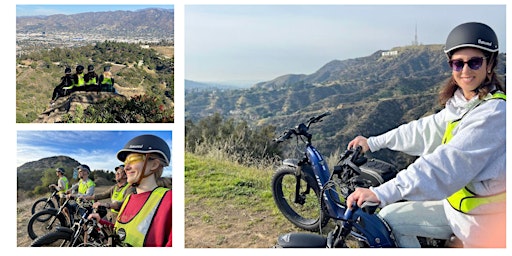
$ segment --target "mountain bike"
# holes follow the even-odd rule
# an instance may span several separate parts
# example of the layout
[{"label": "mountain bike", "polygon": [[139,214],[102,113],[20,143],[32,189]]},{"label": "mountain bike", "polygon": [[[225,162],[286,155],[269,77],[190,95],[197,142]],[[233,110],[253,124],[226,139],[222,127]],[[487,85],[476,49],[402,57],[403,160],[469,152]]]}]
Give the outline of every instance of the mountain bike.
[{"label": "mountain bike", "polygon": [[[311,125],[322,121],[324,117],[331,115],[329,111],[309,118],[305,123],[301,123],[295,127],[284,132],[282,136],[273,140],[278,144],[295,137],[298,148],[300,143],[304,144],[303,156],[301,160],[295,159],[285,159],[282,165],[278,167],[272,178],[271,184],[274,201],[281,212],[288,220],[298,227],[308,231],[317,232],[327,224],[330,218],[343,218],[344,208],[339,207],[338,202],[343,203],[337,194],[321,195],[322,191],[331,179],[331,174],[327,162],[319,151],[312,144],[313,135],[309,131]],[[397,171],[395,166],[377,159],[372,159],[368,162],[366,158],[359,158],[359,152],[355,154],[351,151],[346,151],[345,155],[341,157],[340,161],[344,161],[350,155],[352,162],[345,163],[356,166],[360,176],[366,179],[356,180],[358,186],[379,185],[394,177]],[[343,188],[343,195],[347,195],[350,191],[345,184]],[[370,181],[368,185],[358,183]]]},{"label": "mountain bike", "polygon": [[[76,215],[81,213],[78,211],[83,211],[83,207],[80,207],[80,205],[84,205],[90,203],[85,200],[80,200],[80,202],[75,201],[74,198],[71,197],[66,199],[64,203],[57,209],[53,208],[48,208],[41,211],[37,212],[31,216],[27,225],[27,229],[29,237],[33,240],[40,236],[48,233],[53,231],[56,227],[60,226],[65,227],[71,227],[75,221]],[[74,202],[78,205],[77,211],[73,212],[69,212],[69,215],[65,214],[64,209]]]},{"label": "mountain bike", "polygon": [[106,226],[99,223],[94,218],[88,219],[89,214],[94,212],[98,213],[102,219],[107,213],[106,207],[101,206],[94,210],[91,205],[82,208],[79,220],[71,227],[65,227],[59,226],[53,231],[37,238],[32,242],[31,247],[41,247],[45,246],[58,247],[107,247],[124,246],[119,236],[115,232],[113,227]]},{"label": "mountain bike", "polygon": [[296,226],[305,230],[316,232],[328,223],[329,218],[320,216],[320,193],[321,189],[327,180],[329,172],[326,162],[322,156],[312,144],[312,134],[308,133],[310,126],[314,123],[321,122],[324,117],[330,115],[330,112],[326,112],[316,117],[311,117],[306,123],[301,123],[295,127],[284,132],[282,136],[274,139],[275,142],[281,143],[295,136],[297,145],[299,145],[299,139],[305,145],[302,159],[285,159],[282,164],[274,173],[271,182],[272,192],[274,200],[278,208],[286,218]]},{"label": "mountain bike", "polygon": [[35,201],[31,208],[31,213],[34,214],[37,212],[41,211],[48,208],[59,208],[60,206],[60,202],[59,200],[60,198],[58,194],[58,190],[57,191],[54,187],[50,188],[51,195],[46,198],[41,198]]}]

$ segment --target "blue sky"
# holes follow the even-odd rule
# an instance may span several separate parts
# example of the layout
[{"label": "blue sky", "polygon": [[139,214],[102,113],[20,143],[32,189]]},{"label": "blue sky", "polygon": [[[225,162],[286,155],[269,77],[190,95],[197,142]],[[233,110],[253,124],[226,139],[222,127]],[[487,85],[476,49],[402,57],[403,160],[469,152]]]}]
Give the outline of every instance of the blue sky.
[{"label": "blue sky", "polygon": [[222,82],[251,85],[255,82],[267,81],[286,74],[311,74],[332,60],[342,60],[367,56],[379,50],[387,50],[393,47],[410,45],[414,41],[417,30],[417,41],[422,44],[444,44],[449,31],[459,24],[470,21],[478,21],[486,23],[494,28],[500,41],[500,52],[506,52],[505,28],[506,24],[506,7],[501,5],[340,5],[185,5],[185,79],[203,82]]},{"label": "blue sky", "polygon": [[[172,151],[172,131],[105,131],[83,130],[19,130],[17,133],[17,165],[18,167],[27,162],[36,161],[48,157],[63,155],[71,157],[82,164],[87,164],[92,170],[100,169],[113,171],[116,166],[122,164],[116,157],[117,152],[131,139],[136,136],[143,134],[154,134],[164,139],[168,144]],[[164,176],[170,176],[171,172],[171,166],[164,168]],[[173,157],[171,152],[171,163]]]},{"label": "blue sky", "polygon": [[44,15],[63,14],[67,15],[86,12],[92,12],[115,11],[121,10],[128,11],[134,11],[142,9],[151,8],[157,8],[174,9],[173,5],[61,5],[49,4],[47,5],[16,5],[16,16],[31,16]]}]

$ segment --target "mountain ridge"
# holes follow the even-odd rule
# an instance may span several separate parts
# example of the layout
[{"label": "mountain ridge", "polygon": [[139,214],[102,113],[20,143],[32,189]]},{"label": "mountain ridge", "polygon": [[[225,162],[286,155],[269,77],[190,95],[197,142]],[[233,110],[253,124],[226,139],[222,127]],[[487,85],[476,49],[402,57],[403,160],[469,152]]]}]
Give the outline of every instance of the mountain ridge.
[{"label": "mountain ridge", "polygon": [[[224,119],[245,120],[254,128],[270,125],[276,128],[276,135],[315,115],[331,110],[332,114],[319,125],[314,125],[315,145],[328,153],[344,149],[350,140],[358,135],[369,136],[380,134],[407,122],[438,111],[442,108],[437,101],[438,90],[450,76],[451,72],[441,45],[398,46],[388,50],[379,50],[368,56],[351,59],[330,61],[310,75],[283,75],[271,80],[257,83],[249,89],[235,90],[185,91],[185,119],[194,122],[218,112]],[[373,155],[402,167],[413,161],[411,157],[399,155],[395,152],[381,150]],[[506,70],[506,54],[500,53],[498,59],[497,74],[505,84]]]}]

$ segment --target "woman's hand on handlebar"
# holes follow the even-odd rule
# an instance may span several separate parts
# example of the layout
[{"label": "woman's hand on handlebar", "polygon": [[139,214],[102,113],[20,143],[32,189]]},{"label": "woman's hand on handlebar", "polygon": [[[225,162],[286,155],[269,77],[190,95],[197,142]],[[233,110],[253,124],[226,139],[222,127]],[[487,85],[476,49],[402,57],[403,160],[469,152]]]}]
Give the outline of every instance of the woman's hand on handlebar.
[{"label": "woman's hand on handlebar", "polygon": [[369,150],[369,146],[367,140],[367,138],[362,136],[358,136],[348,143],[348,145],[347,149],[357,148],[355,147],[360,146],[362,147],[362,153],[363,153]]},{"label": "woman's hand on handlebar", "polygon": [[346,202],[349,209],[351,209],[354,202],[359,206],[360,206],[366,201],[380,203],[380,201],[374,192],[367,188],[356,188],[354,192],[347,197],[347,202]]}]

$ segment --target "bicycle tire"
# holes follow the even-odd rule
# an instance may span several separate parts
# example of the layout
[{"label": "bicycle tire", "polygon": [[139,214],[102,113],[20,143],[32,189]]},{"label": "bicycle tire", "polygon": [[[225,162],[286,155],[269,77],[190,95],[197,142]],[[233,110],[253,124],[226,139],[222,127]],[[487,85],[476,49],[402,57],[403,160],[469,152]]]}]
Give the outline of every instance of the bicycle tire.
[{"label": "bicycle tire", "polygon": [[[33,240],[40,236],[44,235],[53,231],[55,227],[60,226],[69,227],[69,224],[65,216],[61,213],[57,215],[58,211],[57,209],[48,209],[35,213],[29,220],[27,227],[29,237]],[[54,215],[58,218],[50,225],[50,223],[53,219]]]},{"label": "bicycle tire", "polygon": [[40,211],[44,210],[48,208],[55,208],[55,204],[54,204],[53,200],[51,200],[47,202],[48,199],[46,198],[40,198],[33,204],[31,209],[31,213],[34,214]]},{"label": "bicycle tire", "polygon": [[[272,178],[271,185],[274,200],[278,208],[285,217],[296,226],[302,229],[313,232],[317,232],[327,224],[330,219],[326,216],[322,215],[320,211],[320,190],[317,185],[317,184],[303,176],[301,178],[300,189],[304,203],[294,203],[296,181],[295,168],[288,166],[282,166],[277,169]],[[305,193],[309,184],[310,189],[309,193]]]},{"label": "bicycle tire", "polygon": [[73,237],[73,233],[65,232],[67,231],[56,230],[56,231],[48,233],[44,235],[39,237],[32,242],[30,246],[33,247],[74,247],[80,245],[82,242],[80,237],[79,237],[78,241],[76,241],[74,245],[70,244]]}]

